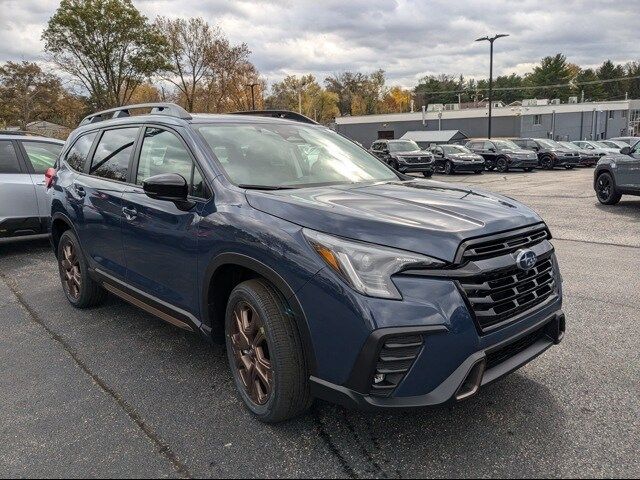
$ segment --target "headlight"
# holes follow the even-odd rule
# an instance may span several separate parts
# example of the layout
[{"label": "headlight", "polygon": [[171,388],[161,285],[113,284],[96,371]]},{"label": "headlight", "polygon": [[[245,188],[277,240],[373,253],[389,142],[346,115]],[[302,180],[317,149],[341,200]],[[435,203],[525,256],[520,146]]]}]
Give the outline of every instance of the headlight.
[{"label": "headlight", "polygon": [[425,268],[435,268],[443,266],[444,262],[422,255],[361,242],[352,241],[310,230],[304,228],[303,233],[311,245],[327,265],[357,291],[365,295],[382,298],[398,299],[402,298],[391,279],[392,275],[410,267]]}]

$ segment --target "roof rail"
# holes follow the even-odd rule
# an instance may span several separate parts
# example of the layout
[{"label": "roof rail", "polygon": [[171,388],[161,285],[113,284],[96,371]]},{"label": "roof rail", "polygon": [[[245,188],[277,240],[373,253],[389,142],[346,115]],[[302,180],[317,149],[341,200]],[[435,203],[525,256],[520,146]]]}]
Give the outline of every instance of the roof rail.
[{"label": "roof rail", "polygon": [[130,110],[151,108],[151,114],[164,115],[187,120],[191,120],[192,116],[184,109],[177,104],[164,102],[166,103],[150,103],[136,104],[118,107],[94,113],[87,116],[81,121],[80,125],[84,125],[98,122],[110,119],[121,118],[130,116]]},{"label": "roof rail", "polygon": [[33,132],[22,130],[0,130],[0,134],[5,135],[26,136],[37,136],[38,134]]},{"label": "roof rail", "polygon": [[257,110],[253,111],[243,111],[231,112],[232,114],[243,115],[262,116],[264,117],[279,118],[306,123],[318,125],[318,123],[310,118],[297,112],[286,110]]}]

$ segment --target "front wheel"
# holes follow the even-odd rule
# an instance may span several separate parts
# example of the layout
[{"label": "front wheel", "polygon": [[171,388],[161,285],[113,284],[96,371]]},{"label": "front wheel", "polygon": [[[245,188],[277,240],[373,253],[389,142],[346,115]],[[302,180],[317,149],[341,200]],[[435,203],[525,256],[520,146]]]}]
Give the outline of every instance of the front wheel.
[{"label": "front wheel", "polygon": [[91,278],[88,272],[88,266],[80,247],[78,239],[72,230],[67,230],[62,235],[58,244],[57,255],[59,272],[64,292],[68,300],[74,307],[82,309],[99,305],[104,299],[106,295],[105,290],[96,282]]},{"label": "front wheel", "polygon": [[444,170],[444,172],[446,175],[450,175],[454,173],[454,167],[451,161],[447,160],[445,163]]},{"label": "front wheel", "polygon": [[548,156],[547,157],[543,157],[540,162],[542,168],[548,170],[552,170],[554,167],[554,159]]},{"label": "front wheel", "polygon": [[523,169],[525,170],[523,171],[528,172],[530,172],[534,169],[531,167],[527,167]]},{"label": "front wheel", "polygon": [[433,173],[434,172],[429,171],[426,171],[422,172],[422,173],[425,178],[431,178]]},{"label": "front wheel", "polygon": [[565,168],[566,170],[570,170],[574,169],[574,166],[572,165],[566,165]]},{"label": "front wheel", "polygon": [[311,404],[309,377],[304,356],[302,342],[293,318],[282,296],[271,284],[261,279],[252,279],[239,284],[231,293],[226,309],[225,328],[228,359],[237,389],[246,407],[263,422],[272,423],[290,419],[304,412]]},{"label": "front wheel", "polygon": [[505,173],[509,171],[509,166],[507,160],[504,158],[499,158],[496,165],[497,167],[498,172],[503,173]]},{"label": "front wheel", "polygon": [[596,192],[598,200],[605,205],[612,205],[616,204],[620,201],[622,196],[616,189],[614,180],[610,173],[605,172],[599,175],[596,181]]}]

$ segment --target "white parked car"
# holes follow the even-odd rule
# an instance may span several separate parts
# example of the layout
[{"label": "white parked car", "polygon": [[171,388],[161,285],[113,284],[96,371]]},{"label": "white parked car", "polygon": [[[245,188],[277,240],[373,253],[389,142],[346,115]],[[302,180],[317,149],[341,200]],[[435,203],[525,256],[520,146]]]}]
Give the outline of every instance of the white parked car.
[{"label": "white parked car", "polygon": [[602,143],[597,141],[590,141],[573,141],[574,144],[582,148],[591,152],[600,157],[605,155],[621,153],[619,148],[612,148]]},{"label": "white parked car", "polygon": [[20,238],[37,236],[46,238],[50,213],[50,201],[46,194],[45,183],[45,172],[54,165],[65,142],[56,139],[18,134],[0,134],[0,244]]}]

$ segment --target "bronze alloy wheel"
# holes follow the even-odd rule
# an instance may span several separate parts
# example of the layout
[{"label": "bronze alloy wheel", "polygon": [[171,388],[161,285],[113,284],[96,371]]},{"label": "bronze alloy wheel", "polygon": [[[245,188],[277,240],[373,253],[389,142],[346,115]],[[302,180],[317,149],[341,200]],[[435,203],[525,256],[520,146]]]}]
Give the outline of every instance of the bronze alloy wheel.
[{"label": "bronze alloy wheel", "polygon": [[75,299],[79,299],[81,288],[81,276],[79,260],[73,244],[69,242],[64,245],[63,250],[62,266],[63,270],[63,278],[64,286],[68,294]]},{"label": "bronze alloy wheel", "polygon": [[235,365],[246,392],[254,403],[258,405],[265,405],[273,392],[273,373],[264,325],[260,316],[253,307],[246,302],[241,301],[234,307],[231,331],[231,341]]}]

